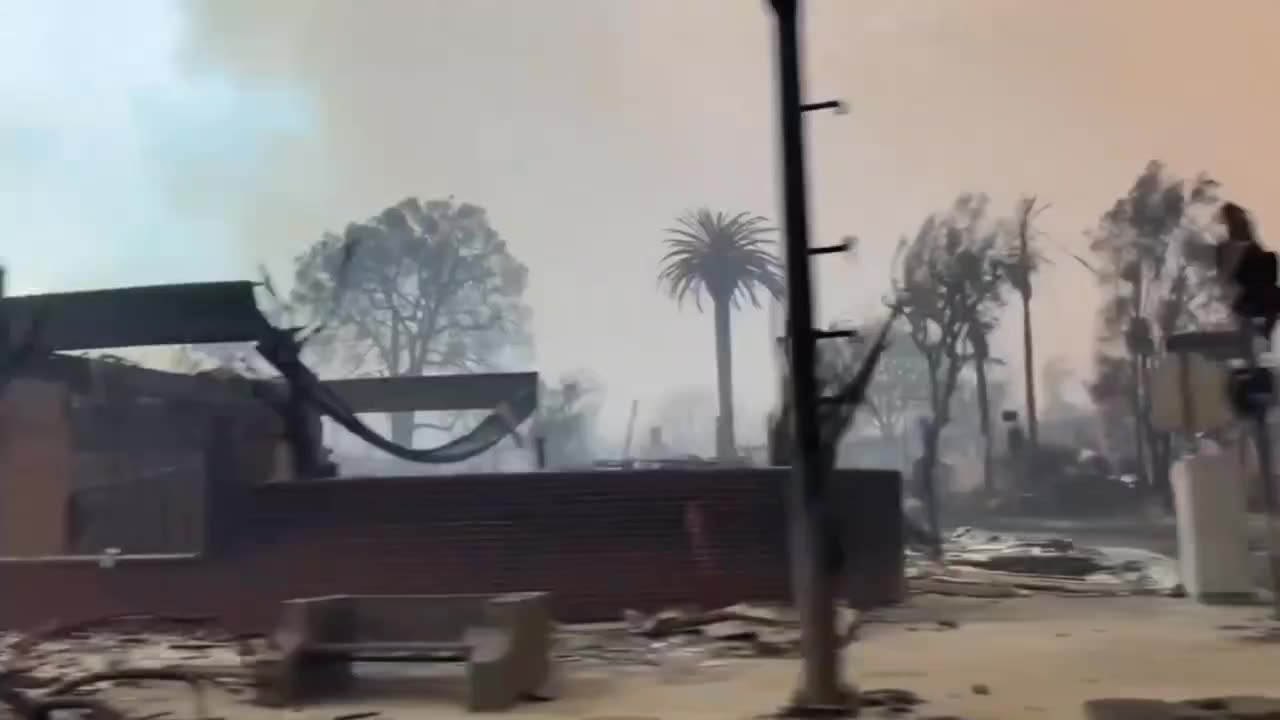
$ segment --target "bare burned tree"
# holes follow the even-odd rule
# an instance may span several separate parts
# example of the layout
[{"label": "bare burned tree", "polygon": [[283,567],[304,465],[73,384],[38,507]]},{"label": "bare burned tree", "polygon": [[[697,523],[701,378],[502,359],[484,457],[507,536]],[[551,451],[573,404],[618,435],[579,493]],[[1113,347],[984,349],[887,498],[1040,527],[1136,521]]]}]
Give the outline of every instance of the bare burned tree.
[{"label": "bare burned tree", "polygon": [[987,219],[987,199],[980,195],[962,195],[948,211],[929,216],[911,239],[904,238],[899,247],[900,272],[894,279],[894,301],[901,309],[911,339],[924,361],[927,375],[930,416],[922,425],[923,452],[917,480],[925,501],[933,534],[938,535],[937,501],[934,480],[940,436],[951,418],[951,401],[968,360],[973,339],[995,324],[994,314],[1005,278],[1005,252],[1000,231]]},{"label": "bare burned tree", "polygon": [[[925,363],[906,334],[897,329],[889,333],[886,345],[871,382],[866,390],[864,407],[880,436],[885,442],[901,443],[908,433],[910,416],[924,405],[926,398],[923,388],[927,385],[927,375]],[[853,377],[871,348],[866,342],[829,342],[819,345],[818,361],[819,365],[818,376],[820,382],[828,382],[828,378]],[[857,338],[873,338],[880,328],[878,323],[867,322],[856,324]]]},{"label": "bare burned tree", "polygon": [[1090,389],[1094,400],[1105,413],[1118,404],[1127,404],[1139,477],[1146,486],[1167,495],[1171,462],[1171,435],[1157,430],[1152,423],[1148,380],[1152,367],[1163,353],[1164,340],[1173,333],[1194,328],[1224,311],[1213,276],[1213,253],[1206,227],[1208,213],[1217,202],[1218,183],[1203,173],[1189,180],[1169,176],[1161,162],[1151,162],[1139,176],[1130,190],[1107,211],[1090,237],[1091,249],[1098,259],[1094,269],[1106,298],[1101,313],[1101,329],[1096,351],[1097,375]]},{"label": "bare burned tree", "polygon": [[654,413],[654,421],[671,444],[672,450],[684,455],[706,455],[714,451],[716,436],[717,398],[714,390],[698,387],[685,387],[671,390],[658,400]]},{"label": "bare burned tree", "polygon": [[562,377],[557,385],[542,382],[539,394],[539,411],[536,421],[539,425],[545,445],[546,460],[551,467],[562,467],[588,464],[593,460],[600,441],[597,431],[597,419],[603,394],[603,386],[598,379],[582,370]]},{"label": "bare burned tree", "polygon": [[[818,416],[822,457],[820,467],[827,472],[834,468],[838,443],[853,424],[857,412],[868,409],[868,392],[875,379],[879,364],[889,346],[890,330],[899,313],[896,306],[882,326],[874,330],[874,335],[856,333],[848,339],[832,339],[818,351],[816,373],[819,391],[823,399],[819,406]],[[770,418],[770,452],[772,465],[790,465],[793,447],[791,421],[793,405],[786,373],[790,373],[790,362],[785,362],[781,406]]]},{"label": "bare burned tree", "polygon": [[[350,365],[357,373],[413,376],[441,372],[469,372],[499,366],[504,354],[528,346],[527,324],[530,313],[523,300],[528,270],[512,253],[506,241],[493,229],[483,208],[449,199],[425,202],[411,198],[391,207],[366,222],[349,225],[342,235],[329,233],[297,259],[290,307],[322,319],[335,344],[346,348]],[[391,415],[392,442],[411,447],[416,429],[437,426],[417,421],[412,414]]]}]

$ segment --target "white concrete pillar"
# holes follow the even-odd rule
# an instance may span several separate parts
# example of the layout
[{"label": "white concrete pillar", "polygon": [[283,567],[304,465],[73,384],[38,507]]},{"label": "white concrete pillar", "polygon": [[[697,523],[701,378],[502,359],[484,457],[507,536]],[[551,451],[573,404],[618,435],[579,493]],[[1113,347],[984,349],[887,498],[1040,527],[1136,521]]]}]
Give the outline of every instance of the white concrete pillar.
[{"label": "white concrete pillar", "polygon": [[1195,456],[1182,459],[1174,464],[1172,477],[1177,523],[1179,563],[1182,582],[1189,596],[1206,603],[1236,602],[1253,597],[1254,591],[1248,543],[1248,524],[1244,472],[1237,453],[1229,450],[1218,452],[1205,451]]}]

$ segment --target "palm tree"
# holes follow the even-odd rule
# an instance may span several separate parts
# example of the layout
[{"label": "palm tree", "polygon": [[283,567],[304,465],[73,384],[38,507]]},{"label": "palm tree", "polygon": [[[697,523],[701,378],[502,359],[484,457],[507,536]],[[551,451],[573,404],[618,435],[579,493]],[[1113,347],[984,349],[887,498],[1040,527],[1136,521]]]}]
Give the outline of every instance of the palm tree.
[{"label": "palm tree", "polygon": [[993,329],[992,322],[980,320],[974,324],[970,331],[969,341],[972,349],[977,388],[977,398],[979,410],[979,428],[982,444],[982,467],[984,487],[988,492],[994,491],[994,479],[992,473],[991,416],[987,368],[991,361],[989,342],[989,334]]},{"label": "palm tree", "polygon": [[1016,236],[1018,245],[1016,258],[1007,268],[1011,283],[1021,298],[1023,327],[1024,383],[1029,446],[1034,453],[1038,446],[1038,415],[1034,374],[1035,370],[1031,312],[1032,290],[1031,279],[1042,259],[1031,241],[1038,232],[1033,224],[1038,215],[1048,208],[1048,204],[1038,203],[1037,196],[1026,196],[1019,201],[1015,215]]},{"label": "palm tree", "polygon": [[785,293],[784,269],[773,251],[772,229],[763,217],[744,212],[731,216],[703,208],[678,217],[676,227],[667,229],[664,243],[668,251],[660,261],[659,284],[681,306],[690,295],[700,312],[704,294],[711,299],[714,323],[719,409],[717,428],[717,455],[724,460],[735,455],[730,317],[731,310],[740,308],[745,299],[759,309],[762,290],[777,299]]}]

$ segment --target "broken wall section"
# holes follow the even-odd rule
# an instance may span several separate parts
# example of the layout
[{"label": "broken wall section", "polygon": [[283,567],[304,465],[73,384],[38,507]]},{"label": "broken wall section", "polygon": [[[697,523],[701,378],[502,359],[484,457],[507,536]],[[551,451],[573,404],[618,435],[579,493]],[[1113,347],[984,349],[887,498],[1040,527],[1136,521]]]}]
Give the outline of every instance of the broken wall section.
[{"label": "broken wall section", "polygon": [[277,415],[254,397],[252,386],[243,380],[179,375],[70,356],[54,356],[29,367],[0,393],[0,558],[33,558],[98,555],[111,548],[123,555],[194,554],[206,549],[209,531],[207,517],[220,485],[265,482],[275,471],[275,449],[283,432]]}]

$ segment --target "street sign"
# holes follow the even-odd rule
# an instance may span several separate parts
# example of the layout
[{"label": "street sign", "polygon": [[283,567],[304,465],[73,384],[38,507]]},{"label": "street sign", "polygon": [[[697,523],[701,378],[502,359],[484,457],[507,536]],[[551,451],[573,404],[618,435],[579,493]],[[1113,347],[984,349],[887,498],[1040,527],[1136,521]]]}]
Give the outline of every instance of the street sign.
[{"label": "street sign", "polygon": [[1152,375],[1150,388],[1152,423],[1162,431],[1196,433],[1210,431],[1227,425],[1236,419],[1227,395],[1228,370],[1222,363],[1211,360],[1197,352],[1180,352],[1165,357]]},{"label": "street sign", "polygon": [[1196,353],[1207,359],[1226,360],[1243,359],[1245,355],[1246,341],[1236,329],[1226,331],[1194,331],[1175,334],[1166,339],[1166,350],[1171,353]]}]

